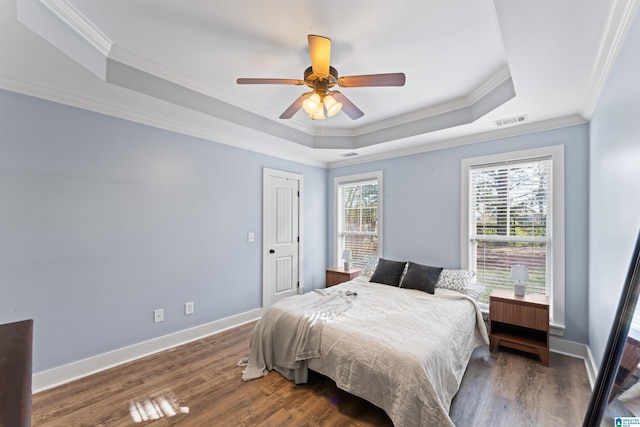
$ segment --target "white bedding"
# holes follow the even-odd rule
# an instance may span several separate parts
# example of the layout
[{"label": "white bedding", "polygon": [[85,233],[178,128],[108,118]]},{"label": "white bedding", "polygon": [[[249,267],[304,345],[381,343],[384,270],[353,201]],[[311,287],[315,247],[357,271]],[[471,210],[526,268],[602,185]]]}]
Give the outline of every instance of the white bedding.
[{"label": "white bedding", "polygon": [[319,289],[306,294],[282,299],[268,309],[253,330],[248,357],[240,361],[239,366],[246,366],[242,373],[242,380],[246,381],[266,376],[270,370],[275,369],[288,379],[293,380],[298,384],[307,382],[307,361],[321,356],[321,334],[325,324],[351,307],[356,295],[347,295],[342,291],[330,291]]},{"label": "white bedding", "polygon": [[[356,296],[348,308],[320,326],[320,357],[307,360],[308,367],[333,379],[339,388],[361,397],[384,409],[397,427],[414,426],[454,426],[448,414],[451,401],[458,389],[473,349],[479,345],[488,343],[488,338],[479,308],[472,299],[460,293],[444,289],[436,289],[435,295],[416,290],[404,289],[368,282],[367,278],[359,278],[322,291],[326,294],[356,292]],[[249,367],[256,361],[249,357]],[[254,355],[253,359],[265,356]]]}]

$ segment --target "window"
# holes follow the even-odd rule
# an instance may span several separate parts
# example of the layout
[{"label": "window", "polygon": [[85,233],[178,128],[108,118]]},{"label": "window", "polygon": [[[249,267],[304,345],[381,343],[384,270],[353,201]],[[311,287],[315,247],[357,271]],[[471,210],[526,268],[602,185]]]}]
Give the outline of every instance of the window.
[{"label": "window", "polygon": [[382,228],[382,171],[372,173],[340,177],[335,178],[336,212],[336,251],[335,255],[336,265],[342,265],[342,252],[346,249],[352,250],[352,258],[351,263],[353,267],[364,267],[369,259],[380,255],[382,248],[381,242]]},{"label": "window", "polygon": [[464,267],[476,271],[476,281],[486,284],[485,293],[479,301],[487,305],[490,291],[497,288],[512,289],[514,280],[510,279],[511,266],[519,264],[528,266],[529,279],[526,283],[527,293],[539,293],[548,295],[550,299],[552,332],[561,335],[564,329],[564,259],[563,146],[540,149],[463,160],[462,258]]},{"label": "window", "polygon": [[[550,194],[551,161],[548,157],[486,166],[472,167],[470,171],[470,194],[471,200],[470,211],[470,265],[476,270],[477,280],[486,284],[488,290],[499,288],[511,289],[513,284],[509,276],[511,265],[527,265],[529,273],[528,290],[534,293],[547,294],[547,269],[550,265],[548,256],[551,251],[550,239],[551,219],[548,214],[551,210]],[[488,303],[488,293],[482,297],[481,302]]]}]

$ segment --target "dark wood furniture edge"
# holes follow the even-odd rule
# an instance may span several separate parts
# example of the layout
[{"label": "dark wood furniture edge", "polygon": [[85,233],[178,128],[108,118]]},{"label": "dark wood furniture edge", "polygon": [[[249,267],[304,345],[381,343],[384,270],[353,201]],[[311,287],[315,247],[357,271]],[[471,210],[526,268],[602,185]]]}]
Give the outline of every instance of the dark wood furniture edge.
[{"label": "dark wood furniture edge", "polygon": [[326,268],[326,287],[330,287],[353,279],[361,274],[363,270],[360,268],[353,268],[346,270],[341,267]]},{"label": "dark wood furniture edge", "polygon": [[16,322],[0,325],[0,426],[15,427],[30,427],[31,423],[32,370],[33,319]]}]

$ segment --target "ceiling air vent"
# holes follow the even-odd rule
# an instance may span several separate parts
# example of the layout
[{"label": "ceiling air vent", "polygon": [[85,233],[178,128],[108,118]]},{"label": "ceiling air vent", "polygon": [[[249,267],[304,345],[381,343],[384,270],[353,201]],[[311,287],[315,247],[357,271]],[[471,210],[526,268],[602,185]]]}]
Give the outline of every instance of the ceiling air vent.
[{"label": "ceiling air vent", "polygon": [[515,124],[525,121],[527,118],[527,114],[523,115],[507,118],[494,121],[494,124],[498,127]]},{"label": "ceiling air vent", "polygon": [[341,154],[342,157],[350,157],[357,156],[358,154],[354,152],[350,152],[350,153]]}]

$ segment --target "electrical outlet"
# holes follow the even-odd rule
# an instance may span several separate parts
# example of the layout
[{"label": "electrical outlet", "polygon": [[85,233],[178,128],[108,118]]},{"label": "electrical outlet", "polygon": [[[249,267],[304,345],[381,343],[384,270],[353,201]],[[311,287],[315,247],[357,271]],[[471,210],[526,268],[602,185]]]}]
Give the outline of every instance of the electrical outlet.
[{"label": "electrical outlet", "polygon": [[157,309],[155,310],[154,311],[154,323],[162,322],[164,319],[164,310],[162,309]]},{"label": "electrical outlet", "polygon": [[190,315],[194,313],[194,302],[189,302],[185,303],[185,315]]}]

